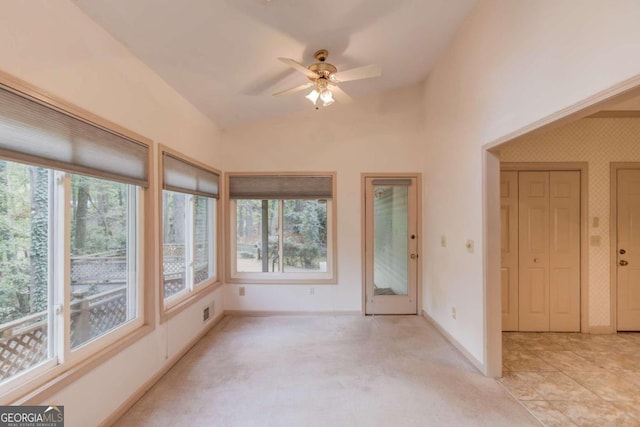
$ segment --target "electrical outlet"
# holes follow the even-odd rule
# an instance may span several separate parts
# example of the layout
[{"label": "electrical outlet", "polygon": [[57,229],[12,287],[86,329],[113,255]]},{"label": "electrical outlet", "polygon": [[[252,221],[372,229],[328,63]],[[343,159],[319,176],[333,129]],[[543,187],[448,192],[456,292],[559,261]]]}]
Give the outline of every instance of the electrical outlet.
[{"label": "electrical outlet", "polygon": [[210,317],[210,308],[209,306],[205,306],[203,310],[203,323],[205,323]]},{"label": "electrical outlet", "polygon": [[445,235],[441,235],[440,242],[441,247],[446,247],[446,237]]},{"label": "electrical outlet", "polygon": [[310,289],[309,287],[309,295],[313,295],[311,296],[315,295],[315,288],[311,287]]},{"label": "electrical outlet", "polygon": [[239,287],[239,296],[245,296],[245,288],[246,287],[243,286]]},{"label": "electrical outlet", "polygon": [[453,319],[456,319],[457,314],[456,313],[456,308],[452,306],[451,311],[451,315]]}]

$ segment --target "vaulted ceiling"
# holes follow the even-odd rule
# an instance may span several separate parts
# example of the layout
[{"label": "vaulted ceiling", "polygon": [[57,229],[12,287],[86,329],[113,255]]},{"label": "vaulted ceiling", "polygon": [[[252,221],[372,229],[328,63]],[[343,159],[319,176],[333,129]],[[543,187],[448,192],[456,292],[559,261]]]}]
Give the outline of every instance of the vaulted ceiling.
[{"label": "vaulted ceiling", "polygon": [[272,93],[305,83],[306,77],[278,61],[277,57],[288,57],[307,65],[314,62],[313,53],[322,48],[330,50],[328,60],[342,70],[374,63],[381,66],[383,75],[379,78],[344,83],[342,88],[357,100],[372,94],[415,83],[424,79],[475,4],[475,0],[154,0],[75,0],[76,4],[96,22],[126,46],[170,85],[222,128],[279,116],[314,107],[304,98],[305,91],[284,97],[272,97]]}]

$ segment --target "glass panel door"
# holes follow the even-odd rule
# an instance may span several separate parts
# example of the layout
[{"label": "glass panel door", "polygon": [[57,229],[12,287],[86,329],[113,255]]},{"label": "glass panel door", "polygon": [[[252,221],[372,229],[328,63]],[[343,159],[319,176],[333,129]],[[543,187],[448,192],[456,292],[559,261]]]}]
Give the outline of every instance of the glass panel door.
[{"label": "glass panel door", "polygon": [[417,314],[417,309],[418,246],[417,213],[417,176],[379,177],[372,176],[364,178],[365,190],[365,313],[370,314]]},{"label": "glass panel door", "polygon": [[373,185],[373,241],[374,245],[373,282],[375,295],[408,295],[408,273],[407,269],[409,257],[408,250],[408,186],[402,185],[387,186],[383,185]]}]

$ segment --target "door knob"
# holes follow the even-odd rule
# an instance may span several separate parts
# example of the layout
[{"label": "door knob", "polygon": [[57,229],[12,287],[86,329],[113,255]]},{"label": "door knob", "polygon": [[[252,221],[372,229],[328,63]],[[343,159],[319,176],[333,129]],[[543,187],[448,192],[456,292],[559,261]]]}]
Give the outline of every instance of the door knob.
[{"label": "door knob", "polygon": [[415,259],[417,258],[417,254],[411,254],[410,257],[411,259]]},{"label": "door knob", "polygon": [[620,249],[619,252],[620,254],[624,254],[627,252],[623,249]]},{"label": "door knob", "polygon": [[628,265],[628,262],[625,260],[620,260],[619,263],[620,266],[624,266]]}]

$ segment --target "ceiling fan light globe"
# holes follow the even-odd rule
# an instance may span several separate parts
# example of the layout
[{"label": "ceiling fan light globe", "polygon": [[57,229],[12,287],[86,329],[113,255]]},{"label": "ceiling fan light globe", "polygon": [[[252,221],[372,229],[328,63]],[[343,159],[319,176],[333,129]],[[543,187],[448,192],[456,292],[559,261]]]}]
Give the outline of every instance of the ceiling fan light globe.
[{"label": "ceiling fan light globe", "polygon": [[315,89],[313,89],[307,96],[306,94],[306,98],[310,101],[315,105],[316,105],[317,101],[320,96],[320,93]]},{"label": "ceiling fan light globe", "polygon": [[320,94],[320,98],[323,102],[324,107],[325,106],[329,105],[334,102],[333,94],[332,93],[329,89],[324,89]]},{"label": "ceiling fan light globe", "polygon": [[334,103],[335,101],[336,100],[332,99],[328,101],[323,101],[323,107],[327,107]]}]

